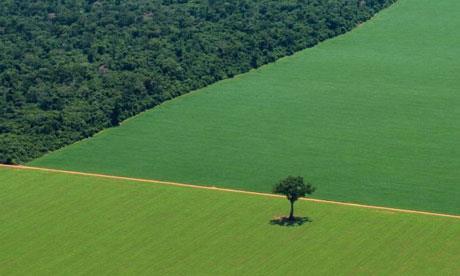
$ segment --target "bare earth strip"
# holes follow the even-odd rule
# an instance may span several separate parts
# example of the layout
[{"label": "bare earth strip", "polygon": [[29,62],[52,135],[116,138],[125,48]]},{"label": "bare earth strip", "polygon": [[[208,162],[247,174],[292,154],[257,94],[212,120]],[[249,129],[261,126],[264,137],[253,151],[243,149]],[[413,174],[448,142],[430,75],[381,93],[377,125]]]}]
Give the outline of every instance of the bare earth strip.
[{"label": "bare earth strip", "polygon": [[[126,177],[109,175],[92,173],[86,173],[82,172],[61,170],[45,168],[24,166],[20,165],[8,165],[0,164],[0,167],[13,169],[26,170],[34,170],[47,172],[71,174],[76,175],[95,177],[105,178],[119,180],[125,180],[138,182],[151,183],[199,189],[214,190],[219,191],[254,195],[270,197],[284,198],[284,196],[274,194],[255,192],[232,189],[220,188],[209,186],[202,186],[198,185],[181,183],[157,180]],[[307,198],[300,198],[303,200],[319,203],[332,204],[345,206],[349,206],[387,211],[405,213],[417,214],[460,219],[460,215],[454,215],[421,211],[386,207],[360,204],[343,202],[326,200]]]}]

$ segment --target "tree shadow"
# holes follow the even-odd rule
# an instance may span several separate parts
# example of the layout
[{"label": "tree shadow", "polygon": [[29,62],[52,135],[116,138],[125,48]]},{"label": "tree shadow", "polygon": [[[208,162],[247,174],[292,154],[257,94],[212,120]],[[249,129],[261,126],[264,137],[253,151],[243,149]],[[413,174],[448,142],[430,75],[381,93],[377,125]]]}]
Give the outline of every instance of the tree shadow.
[{"label": "tree shadow", "polygon": [[269,221],[269,224],[274,225],[291,227],[296,226],[301,226],[306,223],[312,222],[312,220],[310,218],[306,217],[295,217],[293,218],[295,219],[291,220],[287,217],[277,217],[279,218],[275,218]]}]

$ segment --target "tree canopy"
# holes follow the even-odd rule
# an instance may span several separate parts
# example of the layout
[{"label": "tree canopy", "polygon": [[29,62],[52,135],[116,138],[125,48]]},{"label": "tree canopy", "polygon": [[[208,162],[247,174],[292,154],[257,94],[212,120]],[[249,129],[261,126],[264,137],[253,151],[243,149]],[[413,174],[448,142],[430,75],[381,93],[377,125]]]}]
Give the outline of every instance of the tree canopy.
[{"label": "tree canopy", "polygon": [[288,176],[287,178],[282,180],[274,186],[273,192],[276,193],[285,195],[290,202],[291,206],[289,220],[294,220],[294,204],[299,198],[304,197],[308,194],[312,194],[316,189],[310,183],[305,183],[303,177],[297,176],[299,177]]},{"label": "tree canopy", "polygon": [[104,128],[118,125],[122,120],[184,93],[249,70],[318,43],[323,40],[346,32],[395,0],[243,0],[221,1],[199,0],[165,0],[103,1],[87,0],[65,1],[16,1],[0,0],[0,162],[21,163],[68,144],[90,136]]}]

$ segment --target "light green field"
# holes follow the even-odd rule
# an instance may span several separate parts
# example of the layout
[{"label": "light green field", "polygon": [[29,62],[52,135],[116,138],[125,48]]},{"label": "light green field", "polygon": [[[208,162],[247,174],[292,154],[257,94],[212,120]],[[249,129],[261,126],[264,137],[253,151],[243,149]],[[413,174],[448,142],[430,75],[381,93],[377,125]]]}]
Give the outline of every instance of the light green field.
[{"label": "light green field", "polygon": [[347,34],[257,70],[217,84],[169,102],[124,123],[121,127],[105,131],[93,138],[73,145],[34,161],[31,165],[182,182],[268,192],[276,181],[288,175],[302,175],[318,187],[317,197],[329,199],[449,213],[460,214],[460,95],[459,91],[460,83],[460,0],[400,0],[397,4],[379,14],[373,19]]},{"label": "light green field", "polygon": [[127,274],[243,274],[247,275],[286,274],[336,274],[455,275],[460,274],[460,220],[421,215],[394,213],[359,208],[304,202],[297,202],[297,214],[309,217],[312,221],[301,226],[285,227],[268,223],[272,218],[288,212],[288,204],[285,199],[227,193],[217,191],[201,190],[61,174],[0,169],[0,274],[4,275]]}]

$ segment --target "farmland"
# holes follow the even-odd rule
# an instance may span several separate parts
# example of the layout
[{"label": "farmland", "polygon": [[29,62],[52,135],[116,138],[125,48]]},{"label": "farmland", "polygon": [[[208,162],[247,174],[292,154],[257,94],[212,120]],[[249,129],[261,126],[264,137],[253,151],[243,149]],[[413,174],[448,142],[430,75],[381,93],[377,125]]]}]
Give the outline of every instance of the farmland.
[{"label": "farmland", "polygon": [[53,3],[41,0],[30,2],[6,1],[0,13],[0,109],[0,189],[0,275],[460,275],[460,77],[459,0],[273,1],[82,1]]},{"label": "farmland", "polygon": [[[269,191],[276,180],[288,175],[303,175],[318,187],[317,197],[321,198],[413,209],[460,214],[460,164],[457,159],[460,154],[460,101],[458,72],[460,71],[459,1],[402,0],[351,32],[261,68],[172,100],[125,122],[119,127],[104,131],[95,136],[33,161],[29,165],[217,186],[259,191]],[[407,225],[420,223],[418,218],[408,216]],[[386,227],[385,221],[379,221],[375,229],[365,229],[375,233],[379,227]],[[378,214],[379,218],[396,219],[400,217]],[[397,254],[386,251],[387,255]]]},{"label": "farmland", "polygon": [[211,273],[226,274],[308,273],[349,274],[410,274],[415,275],[456,274],[460,272],[459,243],[454,242],[460,231],[460,220],[419,215],[388,212],[307,202],[298,202],[297,215],[308,216],[311,221],[301,226],[285,227],[269,224],[272,218],[286,213],[288,203],[283,199],[220,192],[62,174],[0,168],[0,223],[0,274],[124,274],[128,273],[193,274]]}]

